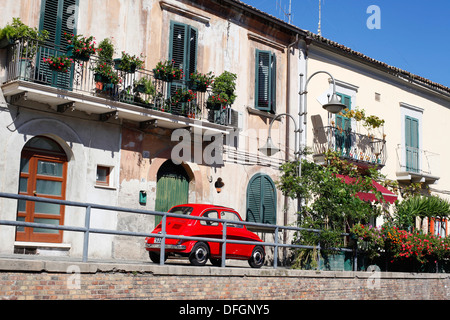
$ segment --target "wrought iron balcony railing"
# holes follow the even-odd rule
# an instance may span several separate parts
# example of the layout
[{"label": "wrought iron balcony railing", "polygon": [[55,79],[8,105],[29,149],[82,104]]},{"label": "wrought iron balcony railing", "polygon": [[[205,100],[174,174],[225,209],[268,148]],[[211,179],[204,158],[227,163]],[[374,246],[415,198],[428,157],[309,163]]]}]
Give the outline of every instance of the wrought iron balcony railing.
[{"label": "wrought iron balcony railing", "polygon": [[386,152],[385,148],[386,140],[367,135],[356,133],[350,130],[343,130],[339,128],[331,126],[326,126],[324,127],[318,127],[313,129],[313,155],[316,159],[320,159],[328,150],[337,152],[343,159],[354,162],[360,166],[369,166],[384,167],[386,160]]},{"label": "wrought iron balcony railing", "polygon": [[420,149],[407,146],[398,145],[396,149],[397,155],[397,177],[408,177],[408,180],[423,180],[428,181],[440,179],[439,178],[440,155],[436,153]]},{"label": "wrought iron balcony railing", "polygon": [[44,59],[56,56],[63,56],[67,54],[66,48],[39,42],[35,40],[22,38],[18,40],[12,45],[7,48],[6,79],[5,84],[18,80],[42,84],[71,92],[87,94],[163,112],[198,120],[205,120],[212,123],[228,126],[237,126],[234,111],[228,106],[215,110],[207,109],[207,99],[209,95],[209,91],[202,92],[194,90],[194,98],[189,101],[174,99],[176,92],[180,90],[189,88],[189,83],[183,80],[168,82],[155,78],[153,71],[141,69],[134,72],[125,72],[111,67],[114,77],[118,79],[118,83],[109,83],[96,72],[95,68],[100,62],[96,56],[91,56],[88,61],[75,60],[67,72],[52,71]]}]

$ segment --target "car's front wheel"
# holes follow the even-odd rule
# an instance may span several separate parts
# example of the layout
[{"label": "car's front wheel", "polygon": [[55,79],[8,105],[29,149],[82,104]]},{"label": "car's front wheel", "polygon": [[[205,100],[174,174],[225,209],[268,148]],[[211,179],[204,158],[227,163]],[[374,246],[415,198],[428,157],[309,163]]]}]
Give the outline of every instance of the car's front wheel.
[{"label": "car's front wheel", "polygon": [[253,250],[252,254],[248,261],[249,265],[253,268],[259,268],[263,266],[265,258],[265,253],[263,247],[259,246],[256,246]]},{"label": "car's front wheel", "polygon": [[208,245],[202,242],[197,242],[194,246],[191,252],[190,251],[189,259],[191,263],[192,264],[196,266],[201,266],[205,265],[209,257],[209,249]]}]

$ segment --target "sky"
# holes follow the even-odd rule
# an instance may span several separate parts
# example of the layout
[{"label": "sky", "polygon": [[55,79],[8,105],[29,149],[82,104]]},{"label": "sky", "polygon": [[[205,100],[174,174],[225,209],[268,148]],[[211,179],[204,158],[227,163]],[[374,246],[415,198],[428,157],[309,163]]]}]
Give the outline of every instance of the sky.
[{"label": "sky", "polygon": [[[378,60],[441,84],[450,88],[450,0],[321,0],[322,6],[321,32],[322,36]],[[291,0],[291,23],[300,28],[318,34],[319,0]],[[240,0],[252,6],[287,22],[289,18],[285,15],[289,7],[289,0]],[[372,5],[376,6],[376,11],[367,9]]]}]

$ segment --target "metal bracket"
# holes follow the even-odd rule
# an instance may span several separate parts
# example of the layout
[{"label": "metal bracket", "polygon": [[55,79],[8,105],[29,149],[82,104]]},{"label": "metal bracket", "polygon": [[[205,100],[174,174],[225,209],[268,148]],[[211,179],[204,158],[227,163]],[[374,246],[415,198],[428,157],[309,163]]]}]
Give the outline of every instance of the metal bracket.
[{"label": "metal bracket", "polygon": [[70,102],[58,105],[57,106],[57,112],[62,113],[66,112],[69,108],[70,109],[73,111],[75,110],[75,102],[72,101]]},{"label": "metal bracket", "polygon": [[139,127],[140,125],[140,129],[152,129],[157,127],[157,121],[158,120],[155,119],[151,120],[140,122]]},{"label": "metal bracket", "polygon": [[10,96],[9,99],[9,103],[14,104],[21,99],[27,100],[27,91],[23,91],[25,92],[18,93]]},{"label": "metal bracket", "polygon": [[118,117],[118,111],[113,111],[111,112],[104,113],[99,115],[99,120],[103,122],[107,121],[112,117],[114,116],[116,120]]}]

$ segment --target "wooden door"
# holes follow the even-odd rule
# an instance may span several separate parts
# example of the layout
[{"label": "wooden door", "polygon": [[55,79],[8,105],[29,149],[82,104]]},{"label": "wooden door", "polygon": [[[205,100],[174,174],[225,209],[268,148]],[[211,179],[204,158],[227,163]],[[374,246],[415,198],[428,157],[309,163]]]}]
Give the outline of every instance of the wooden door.
[{"label": "wooden door", "polygon": [[[66,181],[67,171],[67,159],[65,153],[57,143],[50,139],[46,138],[33,138],[25,147],[22,153],[21,158],[19,185],[19,194],[54,199],[65,200]],[[56,225],[64,225],[64,206],[62,205],[39,202],[19,200],[18,204],[17,217],[18,221],[32,222]],[[44,242],[61,243],[63,234],[62,230],[37,228],[19,227],[16,230],[16,241]]]}]

